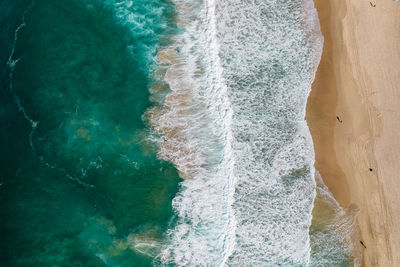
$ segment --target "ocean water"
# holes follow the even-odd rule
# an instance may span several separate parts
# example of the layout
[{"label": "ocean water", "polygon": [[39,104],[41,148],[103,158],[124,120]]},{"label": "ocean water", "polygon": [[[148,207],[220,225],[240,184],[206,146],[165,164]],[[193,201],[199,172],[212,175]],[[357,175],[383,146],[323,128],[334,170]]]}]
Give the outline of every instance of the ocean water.
[{"label": "ocean water", "polygon": [[141,117],[151,104],[149,97],[149,72],[153,63],[152,57],[164,34],[174,29],[172,18],[173,5],[165,1],[123,1],[7,1],[1,1],[2,25],[7,25],[6,31],[2,32],[2,87],[0,117],[1,126],[0,225],[0,266],[151,266],[160,249],[165,232],[174,216],[171,201],[178,189],[179,178],[176,169],[169,163],[157,158],[157,148],[154,135]]},{"label": "ocean water", "polygon": [[356,264],[351,239],[353,235],[355,211],[341,209],[324,186],[314,168],[314,154],[312,140],[304,119],[306,102],[321,54],[323,41],[316,11],[311,0],[170,0],[63,0],[53,1],[3,0],[0,4],[2,87],[0,114],[0,149],[1,165],[0,188],[0,265],[9,266],[330,266],[351,266]]}]

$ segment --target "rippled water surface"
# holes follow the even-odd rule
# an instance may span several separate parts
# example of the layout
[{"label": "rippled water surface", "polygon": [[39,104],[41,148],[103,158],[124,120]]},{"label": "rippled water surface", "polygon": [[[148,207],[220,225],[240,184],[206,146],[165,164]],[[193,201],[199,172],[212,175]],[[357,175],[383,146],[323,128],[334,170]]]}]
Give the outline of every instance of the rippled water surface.
[{"label": "rippled water surface", "polygon": [[175,168],[169,163],[158,159],[155,138],[141,117],[150,105],[149,96],[149,70],[153,63],[152,56],[163,34],[174,27],[171,19],[172,5],[164,1],[136,1],[134,7],[130,1],[34,1],[2,1],[3,25],[8,25],[2,43],[6,49],[2,51],[2,66],[9,59],[9,68],[3,76],[9,81],[3,84],[1,102],[1,177],[0,196],[1,266],[61,265],[109,266],[132,266],[151,265],[155,256],[159,253],[163,236],[173,216],[171,201],[177,190],[179,179]]}]

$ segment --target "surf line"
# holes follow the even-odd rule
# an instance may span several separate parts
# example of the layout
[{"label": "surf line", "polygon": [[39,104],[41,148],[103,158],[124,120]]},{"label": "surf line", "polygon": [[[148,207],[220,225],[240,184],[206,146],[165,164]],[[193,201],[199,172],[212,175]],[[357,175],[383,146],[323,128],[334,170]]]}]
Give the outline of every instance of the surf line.
[{"label": "surf line", "polygon": [[236,187],[237,180],[234,173],[235,159],[232,146],[233,139],[232,126],[232,120],[233,112],[232,105],[229,99],[227,86],[223,76],[223,69],[219,55],[220,51],[220,46],[217,37],[216,10],[216,6],[215,0],[208,0],[206,3],[209,16],[211,33],[211,57],[215,59],[215,72],[220,89],[223,96],[228,110],[225,117],[226,123],[225,131],[226,130],[225,157],[229,159],[228,164],[229,174],[228,178],[229,188],[228,199],[229,210],[232,215],[230,217],[232,221],[232,227],[229,231],[232,239],[227,248],[221,266],[225,264],[234,251],[236,240],[235,236],[237,228],[237,223],[234,212],[233,207],[232,207],[235,200],[234,196]]}]

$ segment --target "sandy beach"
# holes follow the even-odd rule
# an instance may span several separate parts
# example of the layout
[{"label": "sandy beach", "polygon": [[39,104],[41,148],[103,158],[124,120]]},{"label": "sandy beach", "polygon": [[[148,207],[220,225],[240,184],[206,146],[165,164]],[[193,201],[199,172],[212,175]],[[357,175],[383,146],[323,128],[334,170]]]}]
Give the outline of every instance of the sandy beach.
[{"label": "sandy beach", "polygon": [[354,241],[362,253],[362,266],[400,266],[400,185],[400,140],[398,136],[400,128],[400,4],[389,0],[315,0],[315,5],[318,11],[322,30],[325,40],[322,58],[313,85],[307,108],[307,120],[313,137],[316,155],[316,168],[320,173],[325,183],[338,201],[344,207],[357,206],[359,210],[357,221],[359,232],[359,240]]}]

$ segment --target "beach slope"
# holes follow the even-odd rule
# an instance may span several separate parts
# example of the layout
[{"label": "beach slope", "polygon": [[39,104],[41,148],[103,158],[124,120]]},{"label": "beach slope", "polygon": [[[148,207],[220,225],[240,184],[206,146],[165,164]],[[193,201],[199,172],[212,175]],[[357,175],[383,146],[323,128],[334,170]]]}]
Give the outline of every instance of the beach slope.
[{"label": "beach slope", "polygon": [[400,127],[400,4],[389,0],[372,1],[362,0],[315,0],[325,41],[322,58],[308,102],[307,119],[313,139],[316,153],[316,167],[327,185],[342,206],[347,207],[353,204],[360,209],[357,219],[360,240],[355,240],[355,244],[362,252],[362,266],[400,266],[400,228],[397,224],[400,220],[400,180],[398,176],[400,169],[400,138],[398,138]]}]

